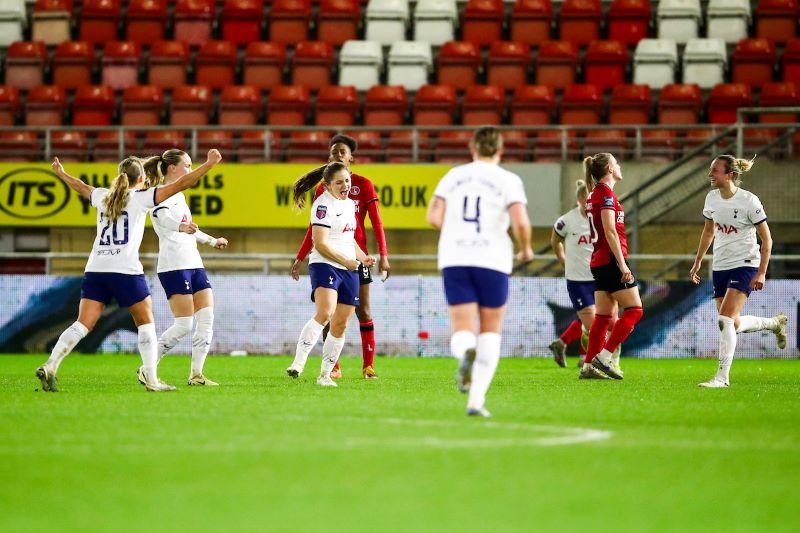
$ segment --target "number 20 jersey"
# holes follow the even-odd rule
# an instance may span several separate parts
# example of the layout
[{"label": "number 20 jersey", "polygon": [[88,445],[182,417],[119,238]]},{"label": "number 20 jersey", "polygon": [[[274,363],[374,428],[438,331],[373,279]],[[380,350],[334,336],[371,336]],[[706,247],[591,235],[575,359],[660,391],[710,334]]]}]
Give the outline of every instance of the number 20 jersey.
[{"label": "number 20 jersey", "polygon": [[444,176],[435,189],[434,196],[443,199],[446,205],[444,220],[438,245],[438,269],[456,266],[467,266],[485,268],[511,274],[513,262],[513,244],[508,232],[510,224],[509,207],[517,202],[527,206],[527,200],[522,182],[519,176],[493,164],[480,161],[473,162],[453,168]]},{"label": "number 20 jersey", "polygon": [[103,210],[103,200],[110,191],[105,188],[94,188],[90,197],[91,205],[97,209],[97,233],[91,253],[85,269],[86,272],[106,272],[136,275],[143,274],[143,268],[139,258],[139,250],[143,236],[147,211],[155,206],[155,188],[139,191],[131,191],[123,213],[114,221],[108,220]]}]

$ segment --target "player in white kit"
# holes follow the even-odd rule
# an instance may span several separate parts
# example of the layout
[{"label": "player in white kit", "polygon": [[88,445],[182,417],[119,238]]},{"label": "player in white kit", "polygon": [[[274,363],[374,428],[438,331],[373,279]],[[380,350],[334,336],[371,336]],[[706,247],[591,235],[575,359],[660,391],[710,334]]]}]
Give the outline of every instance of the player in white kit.
[{"label": "player in white kit", "polygon": [[[192,220],[192,215],[183,192],[171,197],[151,211],[151,220],[159,239],[158,276],[167,296],[172,313],[175,318],[174,322],[160,337],[158,343],[158,361],[187,335],[192,332],[193,320],[197,323],[192,339],[192,355],[188,386],[217,386],[217,383],[204,376],[203,369],[213,335],[214,312],[212,287],[197,247],[198,242],[220,249],[226,248],[229,242],[224,238],[214,238],[199,230]],[[192,160],[183,150],[171,149],[158,156],[151,157],[144,161],[144,168],[150,186],[168,185],[192,171]],[[140,383],[144,381],[140,368],[139,377]]]},{"label": "player in white kit", "polygon": [[[708,174],[712,188],[705,200],[703,215],[706,219],[694,264],[690,272],[690,279],[699,285],[703,257],[714,241],[712,265],[713,277],[713,295],[719,313],[718,320],[720,333],[719,356],[719,367],[714,377],[698,386],[705,388],[724,388],[729,386],[729,376],[737,340],[736,334],[766,330],[774,331],[779,349],[785,349],[787,316],[782,312],[771,318],[765,318],[740,314],[752,290],[763,290],[772,246],[772,240],[764,208],[756,195],[739,187],[742,173],[749,171],[754,161],[735,158],[729,155],[721,155],[713,160]],[[760,249],[756,236],[761,240]]]},{"label": "player in white kit", "polygon": [[490,413],[485,407],[485,397],[499,362],[502,327],[508,293],[508,281],[514,260],[513,243],[507,232],[510,225],[518,247],[520,261],[532,261],[531,228],[527,211],[527,199],[520,177],[499,167],[503,146],[500,131],[493,127],[482,127],[476,131],[469,145],[473,161],[450,170],[437,185],[427,213],[427,221],[441,232],[438,247],[438,266],[442,273],[452,327],[451,352],[460,361],[456,378],[458,391],[469,393],[467,415],[489,417]]},{"label": "player in white kit", "polygon": [[69,187],[88,199],[97,210],[97,235],[86,267],[82,285],[78,319],[61,334],[48,360],[35,371],[45,391],[54,392],[58,390],[56,376],[60,363],[97,323],[105,307],[112,299],[116,299],[121,307],[129,307],[133,319],[138,328],[138,346],[142,360],[146,389],[152,391],[167,391],[176,389],[160,381],[157,375],[157,339],[149,291],[138,254],[143,235],[147,211],[174,195],[196,184],[203,175],[222,159],[217,149],[208,152],[208,160],[196,170],[162,188],[142,190],[145,185],[145,175],[141,162],[135,158],[128,158],[119,164],[119,174],[108,189],[93,187],[67,174],[57,158],[53,162],[53,170]]},{"label": "player in white kit", "polygon": [[[311,208],[310,219],[312,230],[313,247],[309,257],[309,272],[315,304],[315,315],[303,326],[296,348],[295,358],[286,371],[289,376],[296,378],[303,372],[309,353],[319,339],[326,324],[330,323],[330,329],[323,345],[321,370],[316,382],[321,386],[337,387],[331,376],[331,372],[342,351],[345,341],[345,329],[359,302],[359,281],[357,273],[362,264],[369,268],[375,264],[375,258],[365,254],[355,242],[356,219],[355,204],[349,197],[351,183],[351,177],[346,165],[340,162],[332,162],[327,165],[321,177],[327,189],[316,198]],[[306,193],[318,186],[319,176],[312,172],[298,179],[294,186],[294,203],[299,208],[303,208]]]}]

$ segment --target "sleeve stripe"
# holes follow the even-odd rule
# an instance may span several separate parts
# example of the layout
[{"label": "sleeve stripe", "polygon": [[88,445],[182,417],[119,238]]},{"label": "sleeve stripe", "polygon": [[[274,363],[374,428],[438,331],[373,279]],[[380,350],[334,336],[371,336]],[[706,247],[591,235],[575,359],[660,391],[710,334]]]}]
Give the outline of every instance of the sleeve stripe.
[{"label": "sleeve stripe", "polygon": [[167,209],[167,207],[163,206],[162,206],[155,208],[152,212],[152,216],[156,217],[158,216],[157,213],[158,211],[163,209]]},{"label": "sleeve stripe", "polygon": [[157,187],[153,187],[153,205],[157,207],[158,203],[156,200],[156,195]]},{"label": "sleeve stripe", "polygon": [[765,218],[761,220],[758,222],[754,223],[754,226],[759,225],[762,223],[766,222],[768,220],[766,216]]},{"label": "sleeve stripe", "polygon": [[713,221],[713,218],[707,217],[704,213],[703,216],[706,220]]},{"label": "sleeve stripe", "polygon": [[330,229],[332,227],[329,225],[318,223],[312,223],[312,226],[318,226],[328,228]]},{"label": "sleeve stripe", "polygon": [[508,208],[516,204],[520,204],[526,206],[527,206],[527,203],[520,200],[515,200],[517,201],[513,201],[507,204],[507,208]]}]

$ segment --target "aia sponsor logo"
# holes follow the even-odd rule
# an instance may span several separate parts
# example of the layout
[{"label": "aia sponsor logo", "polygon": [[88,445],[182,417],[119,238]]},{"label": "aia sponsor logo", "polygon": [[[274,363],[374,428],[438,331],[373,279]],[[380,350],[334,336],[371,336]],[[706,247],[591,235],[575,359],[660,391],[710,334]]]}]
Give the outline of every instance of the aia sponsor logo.
[{"label": "aia sponsor logo", "polygon": [[719,232],[726,234],[738,233],[738,232],[737,228],[731,225],[716,223],[716,230]]},{"label": "aia sponsor logo", "polygon": [[349,232],[353,232],[355,231],[355,227],[350,225],[349,222],[347,225],[346,223],[342,231],[344,233]]}]

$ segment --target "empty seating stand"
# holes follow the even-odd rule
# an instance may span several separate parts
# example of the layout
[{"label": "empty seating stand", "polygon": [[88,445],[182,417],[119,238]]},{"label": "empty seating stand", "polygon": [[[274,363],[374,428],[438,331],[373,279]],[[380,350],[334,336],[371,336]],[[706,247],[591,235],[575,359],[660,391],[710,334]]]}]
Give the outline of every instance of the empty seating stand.
[{"label": "empty seating stand", "polygon": [[507,90],[511,90],[518,86],[526,84],[530,58],[530,50],[528,44],[512,42],[496,41],[490,45],[487,67],[487,84],[497,86]]},{"label": "empty seating stand", "polygon": [[424,85],[419,88],[416,94],[413,111],[413,123],[417,126],[449,126],[454,124],[454,119],[457,103],[455,91],[453,87],[445,85]]},{"label": "empty seating stand", "polygon": [[464,90],[468,87],[477,83],[478,73],[481,62],[481,56],[479,47],[473,43],[465,41],[448,41],[440,48],[438,56],[437,80],[438,84],[448,84],[459,90]]},{"label": "empty seating stand", "polygon": [[10,85],[0,85],[0,126],[11,126],[15,125],[18,111],[20,107],[20,96],[18,88]]},{"label": "empty seating stand", "polygon": [[275,86],[269,96],[267,103],[267,112],[266,123],[276,126],[302,126],[306,124],[306,116],[308,112],[310,104],[309,90],[304,86],[300,85]]},{"label": "empty seating stand", "polygon": [[468,0],[462,16],[462,39],[483,46],[502,39],[502,28],[504,16],[504,5],[503,0]]},{"label": "empty seating stand", "polygon": [[454,39],[458,18],[458,13],[455,0],[419,0],[414,11],[414,40],[429,42],[432,46],[439,46]]},{"label": "empty seating stand", "polygon": [[315,118],[317,126],[328,126],[343,127],[355,125],[355,120],[359,105],[357,91],[354,86],[340,86],[330,86],[321,88],[317,97]]},{"label": "empty seating stand", "polygon": [[206,86],[184,86],[177,87],[173,90],[172,99],[170,107],[170,125],[177,126],[202,126],[209,123],[209,117],[212,106],[212,90]]},{"label": "empty seating stand", "polygon": [[510,111],[510,121],[512,125],[519,126],[542,126],[550,124],[552,115],[555,108],[555,94],[552,86],[542,85],[529,85],[517,87],[515,90],[512,99]]},{"label": "empty seating stand", "polygon": [[60,86],[49,86],[43,85],[31,89],[28,94],[25,106],[25,124],[30,127],[61,126],[64,121],[64,117],[67,105],[67,100],[65,90]]},{"label": "empty seating stand", "polygon": [[292,44],[309,39],[309,22],[311,18],[311,0],[273,0],[269,20],[269,29],[268,33],[270,41],[285,44]]},{"label": "empty seating stand", "polygon": [[796,83],[800,86],[800,37],[788,40],[784,48],[782,63],[783,77],[783,81],[792,82]]},{"label": "empty seating stand", "polygon": [[107,42],[117,40],[118,36],[118,32],[120,11],[120,0],[84,0],[82,4],[79,28],[79,40],[88,42],[94,45],[102,45]]},{"label": "empty seating stand", "polygon": [[150,51],[148,70],[148,83],[167,89],[171,89],[181,85],[185,85],[187,81],[187,66],[190,56],[188,43],[181,41],[160,41],[153,44]]},{"label": "empty seating stand", "polygon": [[23,30],[28,26],[27,14],[25,0],[0,0],[0,47],[7,47],[12,43],[16,41],[21,41],[23,37]]},{"label": "empty seating stand", "polygon": [[77,90],[74,99],[72,109],[72,123],[76,126],[111,126],[113,115],[115,108],[115,101],[114,92],[112,88],[105,86],[83,86]]},{"label": "empty seating stand", "polygon": [[263,0],[224,0],[220,19],[222,40],[229,41],[237,45],[245,45],[250,42],[260,40],[262,22],[264,15]]},{"label": "empty seating stand", "polygon": [[721,39],[727,43],[734,43],[748,36],[748,28],[751,17],[750,0],[709,0],[707,11],[707,37]]},{"label": "empty seating stand", "polygon": [[734,51],[731,81],[735,83],[745,83],[758,88],[773,80],[774,68],[777,62],[777,56],[774,44],[771,40],[764,38],[747,38],[738,42]]},{"label": "empty seating stand", "polygon": [[563,0],[559,14],[559,39],[570,41],[580,46],[586,45],[592,41],[598,39],[600,34],[600,26],[603,16],[602,6],[600,0]]},{"label": "empty seating stand", "polygon": [[657,10],[658,37],[671,39],[680,44],[685,44],[691,39],[699,37],[699,28],[702,22],[702,16],[700,0],[659,0]]},{"label": "empty seating stand", "polygon": [[195,60],[195,78],[196,84],[210,87],[214,89],[220,89],[225,86],[234,84],[237,60],[237,49],[233,43],[226,41],[208,41],[200,47]]},{"label": "empty seating stand", "polygon": [[123,126],[156,126],[161,124],[161,117],[164,106],[164,95],[161,87],[154,85],[136,85],[128,88],[124,91],[121,104],[121,117],[120,121]]},{"label": "empty seating stand", "polygon": [[198,47],[211,39],[212,31],[212,23],[215,19],[215,9],[214,0],[178,0],[173,16],[174,22],[174,36],[175,40],[184,42],[193,47]]},{"label": "empty seating stand", "polygon": [[627,46],[634,46],[642,39],[647,38],[649,34],[651,11],[651,2],[647,0],[613,0],[609,8],[607,24],[608,30],[608,39],[621,42]]},{"label": "empty seating stand", "polygon": [[717,124],[731,124],[736,122],[738,108],[752,106],[752,92],[750,86],[742,83],[723,83],[713,87],[708,97],[707,114],[708,123]]},{"label": "empty seating stand", "polygon": [[[800,107],[800,95],[796,84],[789,82],[770,82],[763,85],[760,92],[759,107]],[[746,151],[759,150],[765,145],[777,137],[778,131],[774,128],[759,128],[749,127],[743,131]],[[762,112],[757,115],[758,124],[774,124],[781,123],[788,124],[798,122],[798,113],[778,111],[776,112]],[[783,155],[784,147],[790,146],[792,138],[786,144],[782,143],[772,151],[771,155],[776,156]]]},{"label": "empty seating stand", "polygon": [[590,42],[585,58],[584,72],[586,83],[596,85],[604,89],[610,89],[619,84],[625,83],[627,66],[629,62],[627,47],[619,41],[606,41],[599,40]]},{"label": "empty seating stand", "polygon": [[141,53],[138,43],[131,41],[112,41],[105,44],[101,61],[102,75],[102,84],[114,90],[121,90],[137,84]]},{"label": "empty seating stand", "polygon": [[364,108],[364,125],[368,127],[383,126],[402,126],[408,105],[405,87],[401,85],[395,86],[374,86],[369,89],[366,94]]},{"label": "empty seating stand", "polygon": [[548,41],[541,44],[536,61],[536,83],[540,85],[549,85],[560,91],[575,82],[575,74],[578,63],[578,53],[577,46],[572,41]]},{"label": "empty seating stand", "polygon": [[273,87],[283,83],[284,72],[287,60],[287,55],[285,45],[279,43],[256,41],[248,44],[244,54],[243,67],[243,84],[255,86],[261,89],[269,90]]},{"label": "empty seating stand", "polygon": [[515,0],[510,20],[511,34],[511,41],[537,46],[543,42],[550,40],[550,30],[553,16],[551,0]]},{"label": "empty seating stand", "polygon": [[56,45],[64,41],[70,40],[70,25],[73,14],[73,5],[72,0],[37,0],[34,5],[32,13],[32,28],[31,39],[34,41],[39,41],[49,46]]},{"label": "empty seating stand", "polygon": [[359,0],[321,0],[317,21],[317,39],[339,47],[349,40],[354,40],[358,38],[358,29],[361,17],[361,6]]},{"label": "empty seating stand", "polygon": [[756,37],[770,38],[779,43],[783,43],[796,36],[797,30],[798,17],[800,17],[800,3],[796,0],[760,0],[756,9]]},{"label": "empty seating stand", "polygon": [[354,85],[358,91],[365,91],[374,85],[378,85],[383,68],[383,54],[381,44],[374,41],[365,41],[351,40],[344,43],[339,55],[339,85]]},{"label": "empty seating stand", "polygon": [[428,82],[428,78],[433,67],[431,46],[428,42],[414,41],[400,41],[392,44],[388,56],[388,66],[387,85],[405,85],[408,90],[414,91]]},{"label": "empty seating stand", "polygon": [[678,55],[676,41],[669,39],[641,39],[637,45],[634,55],[634,65],[633,84],[648,84],[653,88],[658,89],[675,82],[675,73],[678,62]]},{"label": "empty seating stand", "polygon": [[261,108],[261,97],[259,89],[255,86],[245,85],[240,86],[228,85],[222,89],[219,102],[219,114],[218,121],[221,126],[249,126],[257,124]]},{"label": "empty seating stand", "polygon": [[503,87],[492,85],[479,85],[467,88],[462,107],[462,123],[466,126],[476,126],[488,124],[502,124],[505,107],[505,97]]},{"label": "empty seating stand", "polygon": [[24,91],[43,84],[44,72],[48,57],[45,43],[40,41],[32,42],[16,41],[8,48],[5,60],[5,83]]},{"label": "empty seating stand", "polygon": [[379,42],[386,47],[396,42],[405,40],[409,21],[409,2],[405,0],[370,0],[366,9],[366,17],[365,40]]},{"label": "empty seating stand", "polygon": [[81,86],[91,84],[92,74],[95,58],[94,52],[90,43],[83,41],[65,41],[58,45],[54,54],[52,64],[52,74],[53,84],[63,88],[71,90]]},{"label": "empty seating stand", "polygon": [[689,39],[683,54],[683,83],[691,84],[695,83],[704,89],[710,89],[715,85],[724,81],[724,75],[727,62],[727,52],[725,43],[720,39],[699,39]]},{"label": "empty seating stand", "polygon": [[297,44],[294,53],[292,68],[292,80],[294,84],[301,84],[314,91],[331,84],[331,72],[333,68],[333,48],[329,43],[317,41],[305,41]]},{"label": "empty seating stand", "polygon": [[148,46],[157,41],[164,39],[167,16],[167,0],[130,0],[128,4],[125,38],[143,46]]}]

